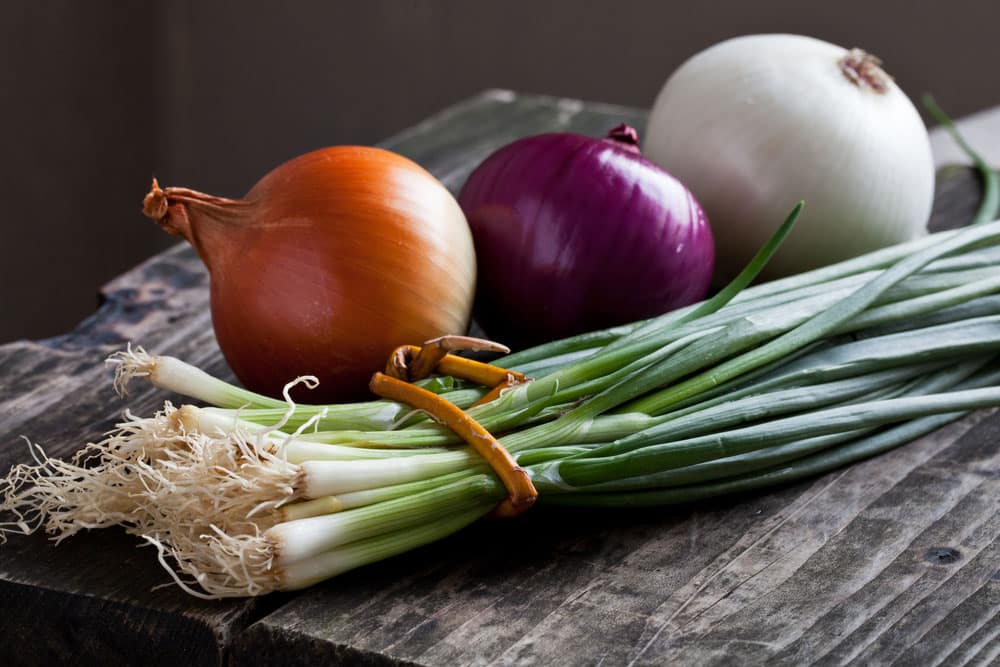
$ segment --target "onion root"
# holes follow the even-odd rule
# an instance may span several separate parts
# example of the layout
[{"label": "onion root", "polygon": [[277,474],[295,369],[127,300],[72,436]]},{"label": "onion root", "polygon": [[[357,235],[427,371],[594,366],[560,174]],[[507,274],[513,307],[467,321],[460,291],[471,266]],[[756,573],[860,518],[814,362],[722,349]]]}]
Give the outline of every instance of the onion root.
[{"label": "onion root", "polygon": [[[137,419],[126,413],[126,419],[105,441],[89,444],[69,462],[49,457],[36,445],[30,445],[35,464],[18,464],[0,484],[0,513],[12,517],[0,524],[0,543],[8,533],[31,534],[43,528],[57,543],[83,530],[119,525],[159,548],[160,558],[178,584],[195,594],[179,577],[186,574],[211,597],[261,595],[281,586],[281,570],[273,565],[278,550],[264,531],[277,521],[276,508],[299,498],[303,471],[239,431],[213,437],[190,428],[186,407],[176,408],[168,403],[152,418]],[[163,559],[165,553],[173,557],[173,566]]]}]

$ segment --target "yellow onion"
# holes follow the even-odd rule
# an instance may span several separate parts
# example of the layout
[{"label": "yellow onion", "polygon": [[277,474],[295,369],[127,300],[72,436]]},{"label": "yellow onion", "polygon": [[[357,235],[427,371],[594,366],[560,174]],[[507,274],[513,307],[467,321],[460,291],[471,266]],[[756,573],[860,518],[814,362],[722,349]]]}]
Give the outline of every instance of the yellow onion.
[{"label": "yellow onion", "polygon": [[475,284],[476,265],[471,235],[460,207],[443,185],[419,165],[390,151],[370,147],[344,146],[321,149],[292,159],[267,174],[240,200],[225,199],[182,188],[160,188],[155,180],[144,202],[144,213],[172,234],[184,237],[193,245],[210,272],[212,321],[218,343],[234,373],[247,388],[272,396],[279,396],[284,385],[299,375],[316,375],[320,387],[307,395],[310,402],[338,401],[364,395],[370,375],[383,366],[394,347],[443,335],[464,333],[469,320]]}]

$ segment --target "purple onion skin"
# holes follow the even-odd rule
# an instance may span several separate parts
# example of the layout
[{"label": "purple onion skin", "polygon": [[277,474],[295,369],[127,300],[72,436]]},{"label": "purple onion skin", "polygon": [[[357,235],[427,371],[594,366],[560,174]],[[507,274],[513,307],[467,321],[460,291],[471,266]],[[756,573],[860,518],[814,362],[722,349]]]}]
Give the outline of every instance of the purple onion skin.
[{"label": "purple onion skin", "polygon": [[605,140],[572,134],[543,134],[515,141],[491,155],[471,174],[458,198],[472,230],[478,265],[475,317],[490,337],[516,348],[651,317],[705,298],[714,266],[714,240],[702,207],[677,179],[639,155],[637,135],[633,129],[620,125]]}]

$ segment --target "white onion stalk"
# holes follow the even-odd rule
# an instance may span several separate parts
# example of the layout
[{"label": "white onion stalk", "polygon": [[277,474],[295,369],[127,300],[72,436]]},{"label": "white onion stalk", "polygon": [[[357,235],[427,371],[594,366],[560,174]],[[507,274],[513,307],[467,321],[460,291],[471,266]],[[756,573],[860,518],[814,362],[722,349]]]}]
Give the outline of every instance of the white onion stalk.
[{"label": "white onion stalk", "polygon": [[[121,396],[126,396],[129,383],[133,378],[144,378],[156,387],[219,407],[252,411],[257,414],[260,423],[275,425],[288,410],[289,402],[261,395],[219,380],[196,367],[177,358],[165,355],[152,356],[141,347],[129,344],[125,350],[112,354],[105,362],[114,367],[114,389]],[[296,428],[318,414],[322,414],[322,421],[326,428],[346,429],[353,428],[367,428],[372,429],[391,428],[410,412],[398,404],[386,401],[372,401],[331,406],[301,406],[295,412],[295,417],[286,425]],[[467,403],[471,403],[478,398],[478,394],[467,398]]]},{"label": "white onion stalk", "polygon": [[777,277],[809,270],[922,235],[930,213],[934,187],[934,166],[926,130],[915,107],[873,56],[803,36],[775,34],[740,37],[716,45],[690,58],[672,75],[654,101],[643,153],[682,181],[694,193],[708,215],[716,241],[716,279],[734,276],[775,230],[784,213],[798,199],[808,203],[794,230],[765,269],[764,276]]},{"label": "white onion stalk", "polygon": [[[42,528],[60,540],[86,529],[120,525],[159,548],[161,563],[168,554],[177,566],[167,566],[177,583],[195,596],[214,598],[300,588],[378,557],[386,557],[448,534],[486,514],[503,495],[503,489],[487,474],[481,462],[458,450],[443,458],[434,455],[375,461],[287,461],[278,442],[255,425],[254,431],[203,432],[197,428],[197,408],[186,406],[176,409],[167,402],[163,411],[150,418],[128,417],[107,440],[87,446],[72,462],[50,458],[33,446],[34,463],[16,466],[5,481],[0,511],[13,514],[13,520],[0,525],[0,543],[8,532],[30,533]],[[189,575],[205,592],[193,590],[180,576]],[[340,497],[325,494],[348,490]]]},{"label": "white onion stalk", "polygon": [[257,405],[262,398],[271,407],[285,407],[285,403],[279,400],[266,398],[224,382],[185,362],[170,356],[151,356],[142,347],[129,344],[125,350],[113,354],[106,360],[107,364],[115,366],[114,389],[120,396],[126,396],[130,380],[138,377],[147,379],[156,387],[187,396],[196,397],[212,404],[235,408],[248,405]]}]

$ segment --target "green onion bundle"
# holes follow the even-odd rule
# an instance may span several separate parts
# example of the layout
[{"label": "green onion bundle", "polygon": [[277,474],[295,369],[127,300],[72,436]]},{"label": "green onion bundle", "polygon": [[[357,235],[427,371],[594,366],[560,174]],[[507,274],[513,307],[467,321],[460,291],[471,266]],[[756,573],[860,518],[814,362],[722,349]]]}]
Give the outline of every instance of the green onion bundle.
[{"label": "green onion bundle", "polygon": [[[713,299],[644,322],[546,344],[495,361],[534,378],[490,402],[469,408],[486,391],[453,377],[434,377],[418,383],[460,407],[497,437],[530,476],[543,504],[588,507],[661,506],[759,489],[816,475],[899,446],[974,409],[1000,406],[1000,222],[940,233],[787,279],[746,288],[792,225],[794,214],[742,275]],[[450,431],[404,405],[385,400],[339,405],[297,405],[247,392],[172,357],[156,357],[132,348],[113,357],[119,388],[137,376],[208,405],[165,406],[155,417],[127,419],[105,442],[89,445],[70,462],[51,459],[35,448],[35,464],[16,466],[0,485],[0,508],[12,516],[0,531],[28,533],[42,528],[59,540],[84,529],[120,525],[156,546],[177,583],[196,596],[244,596],[302,587],[444,537],[487,515],[508,493],[488,464]]]}]

